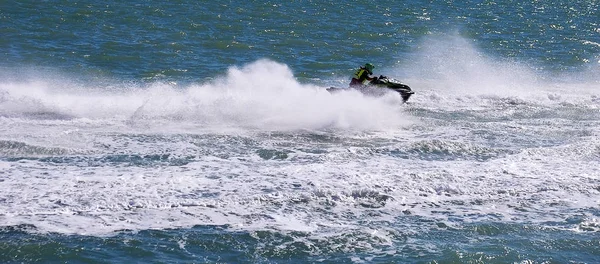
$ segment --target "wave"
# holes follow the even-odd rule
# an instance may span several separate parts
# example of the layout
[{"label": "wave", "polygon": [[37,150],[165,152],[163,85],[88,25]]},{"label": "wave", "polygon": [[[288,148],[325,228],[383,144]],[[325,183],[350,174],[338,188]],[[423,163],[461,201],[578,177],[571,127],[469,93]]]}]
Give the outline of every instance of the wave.
[{"label": "wave", "polygon": [[[36,157],[18,156],[9,158],[6,160],[12,162],[26,160],[33,160],[45,163],[62,164],[72,166],[90,167],[111,166],[115,167],[120,166],[152,167],[161,166],[182,166],[194,161],[197,157],[193,156],[179,157],[175,155],[167,154],[122,154],[95,156],[63,156],[56,152],[45,153],[46,154],[53,154],[45,157]],[[4,147],[0,143],[0,148]]]},{"label": "wave", "polygon": [[482,161],[503,156],[510,153],[510,151],[494,148],[484,147],[466,143],[440,140],[426,140],[413,143],[404,152],[394,153],[394,155],[401,156],[405,156],[406,158],[415,157],[426,160],[473,160]]},{"label": "wave", "polygon": [[28,144],[22,142],[7,140],[0,140],[0,156],[5,157],[28,157],[51,156],[59,156],[73,154],[77,152],[74,150],[56,147],[48,147],[36,146]]}]

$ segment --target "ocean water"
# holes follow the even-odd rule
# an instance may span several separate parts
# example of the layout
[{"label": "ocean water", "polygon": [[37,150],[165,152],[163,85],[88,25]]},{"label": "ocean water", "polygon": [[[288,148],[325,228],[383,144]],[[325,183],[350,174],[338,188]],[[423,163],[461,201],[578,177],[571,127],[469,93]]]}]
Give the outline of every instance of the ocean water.
[{"label": "ocean water", "polygon": [[[600,263],[600,14],[598,1],[323,1],[126,1],[4,0],[0,4],[0,263]],[[346,87],[354,70],[367,61],[376,65],[375,73],[394,77],[411,86],[416,93],[405,105],[396,93],[374,98],[350,90],[330,95],[327,86]]]}]

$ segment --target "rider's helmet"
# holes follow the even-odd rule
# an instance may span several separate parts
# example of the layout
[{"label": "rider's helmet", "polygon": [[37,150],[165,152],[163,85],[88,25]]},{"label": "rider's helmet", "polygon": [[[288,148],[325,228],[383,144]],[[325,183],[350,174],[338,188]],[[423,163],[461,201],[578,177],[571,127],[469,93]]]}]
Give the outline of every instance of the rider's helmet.
[{"label": "rider's helmet", "polygon": [[375,68],[373,64],[369,63],[366,63],[364,67],[369,73],[369,74],[373,74],[373,69]]}]

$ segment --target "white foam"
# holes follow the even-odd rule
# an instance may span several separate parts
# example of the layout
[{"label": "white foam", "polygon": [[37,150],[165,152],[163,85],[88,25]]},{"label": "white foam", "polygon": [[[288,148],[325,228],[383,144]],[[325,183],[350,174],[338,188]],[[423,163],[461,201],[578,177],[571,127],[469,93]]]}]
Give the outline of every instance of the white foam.
[{"label": "white foam", "polygon": [[[216,81],[184,86],[156,83],[146,87],[122,87],[122,91],[90,91],[92,87],[82,87],[80,92],[70,93],[48,84],[26,91],[31,84],[0,84],[1,140],[23,143],[28,147],[69,149],[57,161],[27,160],[1,161],[0,217],[4,225],[33,224],[41,230],[65,233],[105,234],[124,229],[156,229],[210,225],[225,225],[246,230],[277,229],[331,236],[351,230],[389,244],[388,234],[382,231],[386,224],[424,218],[426,222],[405,224],[409,233],[441,223],[459,226],[464,222],[477,221],[562,222],[569,216],[598,207],[598,119],[586,111],[599,109],[589,82],[575,88],[582,93],[567,94],[561,86],[546,87],[530,71],[510,66],[497,66],[467,46],[455,53],[468,57],[474,65],[463,70],[448,70],[452,64],[437,68],[436,78],[410,83],[417,93],[407,106],[400,106],[398,97],[372,98],[353,92],[332,95],[315,86],[298,83],[287,66],[270,61],[259,61],[240,68],[234,67]],[[68,115],[64,118],[32,118],[27,115],[40,109]],[[162,161],[148,160],[149,165],[134,164],[146,155],[169,155]],[[263,150],[285,153],[281,159],[260,157]],[[497,92],[498,87],[513,91],[516,96]],[[515,74],[515,87],[505,84]],[[184,164],[170,163],[171,159],[183,159]]]},{"label": "white foam", "polygon": [[[223,159],[207,156],[185,166],[164,166],[149,168],[117,165],[95,167],[91,169],[70,164],[53,164],[35,161],[13,163],[10,167],[6,166],[2,194],[5,201],[0,207],[4,224],[32,223],[42,230],[65,233],[104,234],[124,229],[146,229],[184,227],[202,224],[228,225],[246,230],[269,229],[309,232],[341,228],[362,230],[361,224],[355,222],[368,214],[371,221],[395,221],[393,216],[411,215],[452,222],[458,219],[465,222],[487,220],[544,222],[562,220],[572,212],[594,207],[598,197],[589,184],[599,179],[600,171],[591,166],[598,161],[582,159],[576,156],[559,159],[562,154],[551,149],[521,153],[485,162],[408,160],[369,152],[353,152],[343,147],[333,147],[316,162],[310,163],[262,160],[254,155],[237,158]],[[380,216],[373,215],[374,210],[368,209],[383,201],[383,206],[375,210]],[[308,154],[296,153],[296,157],[308,158]],[[139,145],[141,151],[152,151]],[[188,154],[199,150],[188,149]]]},{"label": "white foam", "polygon": [[285,65],[266,60],[261,60],[240,68],[232,67],[226,74],[209,83],[199,83],[181,87],[171,84],[155,83],[145,87],[128,84],[108,89],[99,88],[94,85],[79,87],[63,87],[56,83],[34,82],[0,84],[0,115],[11,117],[43,113],[51,113],[58,118],[81,118],[113,120],[117,122],[125,120],[131,124],[162,128],[167,127],[170,122],[196,124],[205,128],[233,127],[251,129],[282,130],[337,128],[362,130],[367,129],[383,129],[396,128],[409,124],[402,112],[401,100],[398,95],[394,98],[378,99],[364,96],[358,93],[342,93],[335,95],[326,92],[324,88],[300,83],[296,81],[290,69]]}]

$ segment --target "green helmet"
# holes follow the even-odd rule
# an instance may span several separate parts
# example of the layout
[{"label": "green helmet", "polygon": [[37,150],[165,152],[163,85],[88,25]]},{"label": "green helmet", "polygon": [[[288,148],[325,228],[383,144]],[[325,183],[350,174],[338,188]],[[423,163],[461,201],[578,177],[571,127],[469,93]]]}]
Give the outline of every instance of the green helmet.
[{"label": "green helmet", "polygon": [[366,63],[365,66],[364,66],[367,71],[369,71],[370,75],[371,74],[373,73],[373,69],[375,68],[373,64],[369,63]]}]

